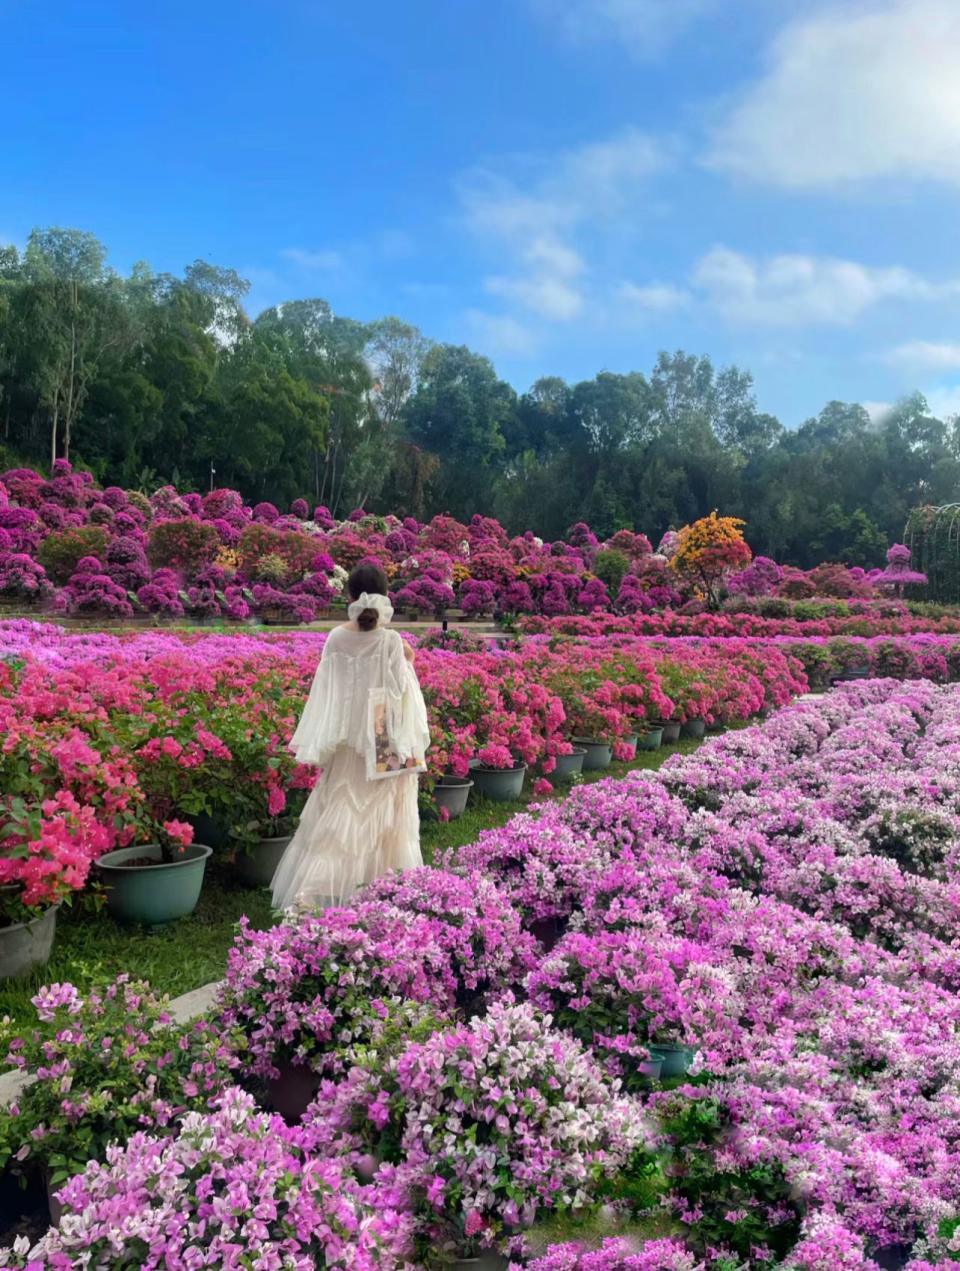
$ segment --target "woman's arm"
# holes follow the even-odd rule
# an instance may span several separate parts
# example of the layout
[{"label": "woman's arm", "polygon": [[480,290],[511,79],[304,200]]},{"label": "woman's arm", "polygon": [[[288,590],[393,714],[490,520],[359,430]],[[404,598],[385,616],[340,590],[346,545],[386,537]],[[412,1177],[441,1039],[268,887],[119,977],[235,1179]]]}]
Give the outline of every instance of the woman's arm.
[{"label": "woman's arm", "polygon": [[401,641],[405,658],[410,662],[414,661],[415,653],[415,649],[401,636]]}]

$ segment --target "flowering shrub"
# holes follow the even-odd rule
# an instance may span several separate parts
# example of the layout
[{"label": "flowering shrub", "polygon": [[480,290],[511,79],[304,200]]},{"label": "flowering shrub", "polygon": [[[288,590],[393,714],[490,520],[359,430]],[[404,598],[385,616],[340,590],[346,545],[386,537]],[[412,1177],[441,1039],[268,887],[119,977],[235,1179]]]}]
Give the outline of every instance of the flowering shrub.
[{"label": "flowering shrub", "polygon": [[443,953],[433,941],[429,919],[412,920],[382,905],[378,914],[369,909],[362,915],[351,909],[329,911],[324,915],[292,918],[266,932],[254,932],[244,918],[230,955],[220,998],[221,1021],[249,1072],[267,1080],[278,1076],[280,1064],[294,1063],[319,1073],[342,1076],[347,1060],[341,1049],[344,1037],[354,1042],[375,1037],[392,1007],[408,1001],[429,1005],[441,1013],[455,1004],[458,984]]},{"label": "flowering shrub", "polygon": [[[370,1229],[388,1250],[420,1265],[509,1238],[518,1259],[519,1233],[538,1211],[609,1201],[628,1220],[662,1214],[661,1239],[548,1250],[546,1267],[817,1271],[898,1264],[916,1271],[946,1271],[955,1253],[960,1152],[956,1105],[960,972],[958,922],[960,687],[932,682],[960,674],[956,640],[926,636],[912,641],[837,641],[833,658],[880,658],[932,679],[862,680],[780,710],[763,725],[732,731],[652,772],[586,786],[483,835],[433,868],[378,882],[347,908],[289,920],[268,933],[242,929],[230,962],[217,1029],[246,1080],[269,1079],[289,1060],[311,1067],[325,1081],[301,1128],[274,1127],[270,1153],[294,1145],[293,1187],[313,1162],[334,1169],[349,1203],[371,1202],[342,1257],[360,1259]],[[90,800],[96,823],[125,773],[122,748],[103,757],[77,731],[121,728],[124,744],[144,736],[143,713],[213,774],[230,772],[220,747],[240,756],[245,708],[256,711],[260,731],[285,737],[322,640],[315,636],[75,637],[31,624],[7,624],[3,647],[23,665],[0,661],[0,725],[8,739],[0,780],[22,797],[53,774]],[[689,693],[713,712],[789,694],[793,673],[779,642],[697,641],[579,644],[532,640],[519,651],[417,651],[425,682],[432,676],[451,738],[499,713],[491,737],[518,703],[549,718],[549,658],[651,659],[659,682],[675,663],[701,680]],[[94,1167],[65,1189],[64,1240],[152,1222],[155,1189],[177,1186],[177,1138],[163,1140],[165,1174],[143,1181],[132,1139],[124,1163],[139,1189],[106,1211],[92,1192]],[[690,1081],[670,1090],[639,1081],[637,1067],[653,1042],[687,1041],[699,1054]],[[251,1111],[250,1143],[230,1140],[236,1163],[218,1166],[216,1195],[255,1195],[246,1163],[261,1160],[259,1116]],[[244,1257],[269,1246],[274,1199],[236,1237]],[[539,955],[528,936],[550,919],[558,942]],[[222,715],[192,735],[206,693]],[[187,1169],[186,1223],[196,1212]],[[114,801],[104,827],[126,814]],[[262,776],[257,750],[243,763]]]},{"label": "flowering shrub", "polygon": [[576,932],[567,935],[531,976],[528,984],[532,1002],[603,1057],[608,1071],[621,1079],[628,1090],[642,1084],[637,1063],[646,1060],[657,1043],[685,1044],[728,1055],[737,1035],[741,1003],[712,950],[685,940],[625,930],[590,936]]},{"label": "flowering shrub", "polygon": [[[125,1145],[108,1148],[106,1164],[94,1163],[60,1190],[66,1218],[59,1229],[52,1229],[29,1257],[21,1241],[22,1258],[7,1265],[33,1268],[113,1264],[118,1255],[148,1270],[202,1265],[224,1267],[245,1265],[254,1249],[258,1264],[312,1271],[316,1266],[352,1268],[361,1271],[384,1265],[373,1213],[364,1207],[358,1190],[335,1162],[305,1155],[295,1132],[257,1110],[252,1098],[239,1089],[227,1090],[213,1113],[186,1113],[175,1137],[157,1137],[138,1131]],[[385,1265],[395,1266],[395,1254],[390,1253]],[[382,1222],[389,1231],[389,1213]]]},{"label": "flowering shrub", "polygon": [[11,599],[20,599],[30,602],[43,599],[52,590],[42,566],[28,555],[23,553],[0,551],[0,597]]},{"label": "flowering shrub", "polygon": [[751,552],[742,535],[743,520],[732,517],[718,517],[716,511],[682,529],[679,533],[675,549],[670,558],[670,567],[679,577],[688,579],[694,586],[701,589],[708,600],[714,603],[717,599],[717,587],[725,575],[746,566],[751,558]]},{"label": "flowering shrub", "polygon": [[705,1264],[696,1258],[680,1241],[670,1238],[648,1240],[639,1245],[628,1239],[611,1237],[604,1240],[599,1249],[589,1250],[575,1242],[553,1245],[541,1256],[527,1263],[527,1271],[705,1271]]},{"label": "flowering shrub", "polygon": [[215,559],[220,546],[220,539],[213,525],[185,517],[155,522],[149,532],[147,554],[153,568],[171,568],[183,571],[189,578]]},{"label": "flowering shrub", "polygon": [[393,594],[392,599],[396,607],[412,611],[416,613],[426,612],[439,619],[447,608],[454,604],[455,598],[453,590],[444,580],[439,570],[430,569]]},{"label": "flowering shrub", "polygon": [[441,870],[423,868],[386,876],[367,887],[357,908],[360,922],[373,933],[382,926],[382,906],[389,906],[386,929],[406,913],[432,918],[431,939],[448,956],[457,984],[457,1001],[460,1006],[472,1004],[480,995],[515,985],[536,965],[536,943],[521,927],[520,915],[491,879],[476,871],[460,876]]},{"label": "flowering shrub", "polygon": [[552,1030],[550,1017],[539,1018],[529,1005],[493,1005],[486,1015],[410,1048],[396,1061],[396,1082],[402,1109],[401,1147],[407,1169],[419,1179],[428,1231],[436,1225],[440,1238],[452,1236],[456,1247],[489,1246],[505,1226],[528,1224],[539,1209],[581,1209],[591,1202],[599,1179],[614,1172],[646,1138],[637,1106],[620,1096],[616,1084],[605,1080],[579,1044]]},{"label": "flowering shrub", "polygon": [[[320,548],[332,563],[323,569],[339,594],[342,580],[356,564],[369,559],[386,569],[396,593],[426,579],[405,596],[413,610],[438,613],[455,602],[442,588],[469,586],[461,594],[467,616],[492,612],[499,615],[536,614],[543,618],[611,610],[621,614],[668,612],[707,600],[713,605],[726,590],[732,598],[830,595],[852,597],[898,596],[923,581],[902,558],[903,545],[893,545],[886,569],[862,570],[827,564],[807,573],[762,559],[745,570],[750,555],[735,519],[712,516],[664,536],[657,554],[645,535],[621,528],[602,544],[586,524],[572,526],[565,541],[546,544],[530,530],[511,538],[495,519],[477,514],[468,526],[442,515],[423,525],[413,518],[375,517],[357,509],[340,522],[322,505],[311,516],[305,499],[295,499],[287,516],[270,503],[247,506],[235,490],[180,495],[168,485],[149,497],[113,486],[101,491],[88,474],[76,474],[67,466],[49,481],[27,469],[0,473],[5,500],[0,510],[0,551],[25,555],[42,564],[55,587],[66,587],[82,556],[96,556],[114,582],[131,593],[149,584],[142,556],[113,557],[112,541],[134,537],[154,569],[175,569],[180,586],[192,587],[198,574],[227,549],[239,583],[263,582],[285,592],[298,587],[316,567],[310,563]],[[185,606],[195,616],[239,616],[239,603],[205,595]],[[295,623],[309,620],[308,607],[289,606],[284,616]]]},{"label": "flowering shrub", "polygon": [[62,586],[75,573],[78,562],[85,557],[101,558],[105,555],[109,539],[107,531],[103,527],[95,525],[86,525],[48,534],[37,552],[37,559],[52,582]]},{"label": "flowering shrub", "polygon": [[70,984],[46,985],[33,999],[39,1023],[23,1037],[14,1037],[10,1022],[0,1025],[0,1046],[6,1049],[5,1065],[33,1076],[12,1106],[0,1110],[0,1168],[25,1174],[37,1163],[48,1169],[53,1186],[82,1171],[88,1160],[105,1161],[108,1143],[126,1140],[136,1129],[170,1127],[185,1110],[206,1108],[210,1099],[222,1091],[229,1078],[228,1057],[211,1028],[203,1022],[186,1027],[174,1025],[162,1002],[148,987],[123,975],[103,991],[92,990],[85,998]]}]

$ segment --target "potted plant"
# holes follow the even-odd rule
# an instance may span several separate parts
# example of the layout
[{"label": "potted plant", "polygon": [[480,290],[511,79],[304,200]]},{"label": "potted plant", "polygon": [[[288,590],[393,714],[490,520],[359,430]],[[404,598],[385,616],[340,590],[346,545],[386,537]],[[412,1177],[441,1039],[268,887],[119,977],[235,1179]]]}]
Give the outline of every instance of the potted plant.
[{"label": "potted plant", "polygon": [[23,902],[23,888],[18,884],[0,885],[0,980],[24,976],[49,962],[55,934],[58,904],[51,904],[44,908],[28,908]]},{"label": "potted plant", "polygon": [[524,762],[516,760],[506,746],[493,744],[481,749],[478,753],[479,764],[471,772],[478,793],[493,801],[506,802],[519,798],[523,788],[527,767]]},{"label": "potted plant", "polygon": [[701,718],[692,718],[684,721],[681,725],[680,733],[682,737],[696,739],[701,739],[705,736],[706,728],[706,721]]},{"label": "potted plant", "polygon": [[674,744],[679,740],[681,731],[681,721],[678,719],[663,720],[662,729],[662,737],[661,739],[663,744]]},{"label": "potted plant", "polygon": [[468,777],[458,777],[452,774],[444,774],[434,781],[433,794],[437,807],[446,814],[446,819],[456,819],[465,811],[470,791],[475,785],[474,780]]},{"label": "potted plant", "polygon": [[613,756],[613,744],[606,740],[582,737],[574,737],[572,742],[575,746],[584,750],[584,756],[582,770],[586,772],[606,769],[612,764]]},{"label": "potted plant", "polygon": [[570,781],[582,773],[587,752],[586,746],[581,745],[571,745],[568,753],[555,755],[556,765],[550,776],[551,780],[558,783]]},{"label": "potted plant", "polygon": [[12,1104],[0,1110],[0,1172],[10,1170],[24,1186],[38,1170],[47,1184],[52,1220],[56,1223],[59,1209],[55,1194],[63,1182],[84,1169],[89,1160],[105,1161],[107,1144],[123,1141],[138,1130],[166,1127],[184,1111],[206,1108],[209,1099],[228,1085],[231,1065],[216,1033],[205,1021],[187,1026],[174,1024],[167,1012],[167,999],[157,997],[146,983],[132,981],[124,974],[112,984],[82,994],[70,983],[44,986],[33,1000],[38,1020],[32,1028],[16,1028],[8,1021],[0,1025],[0,1053],[8,1055],[7,1064],[30,1079]]},{"label": "potted plant", "polygon": [[210,846],[193,843],[193,827],[187,823],[173,820],[159,821],[144,815],[140,826],[143,837],[139,843],[109,852],[99,858],[95,866],[106,891],[107,909],[118,922],[141,923],[148,926],[160,926],[191,914],[199,898],[207,861],[212,852]]},{"label": "potted plant", "polygon": [[234,861],[234,871],[241,882],[252,887],[266,887],[270,885],[281,859],[295,832],[308,792],[302,789],[283,791],[275,787],[268,793],[254,786],[254,796],[267,794],[266,800],[259,798],[262,806],[253,809],[247,818],[232,825],[230,833],[238,849]]},{"label": "potted plant", "polygon": [[26,773],[19,782],[14,771],[7,771],[6,777],[25,791],[0,800],[0,979],[26,975],[48,962],[54,939],[58,908],[86,883],[92,860],[107,847],[112,839],[106,827],[97,819],[97,809],[92,806],[82,807],[68,794],[55,801],[43,802],[42,791],[31,792],[30,782],[42,783],[42,777],[35,772]]},{"label": "potted plant", "polygon": [[594,1203],[604,1178],[615,1174],[642,1139],[640,1109],[622,1097],[579,1043],[555,1029],[529,1004],[494,1003],[487,1014],[409,1047],[395,1068],[396,1096],[389,1101],[402,1153],[420,1163],[427,1186],[419,1199],[418,1263],[449,1257],[456,1266],[490,1266],[483,1260],[498,1253],[500,1242],[551,1210],[580,1214]]},{"label": "potted plant", "polygon": [[[356,1254],[356,1267],[379,1266],[384,1244],[391,1240],[376,1231],[374,1212],[366,1206],[349,1171],[335,1159],[318,1163],[304,1148],[303,1137],[258,1109],[251,1095],[237,1086],[226,1090],[211,1110],[186,1115],[173,1131],[134,1134],[114,1151],[107,1166],[89,1165],[61,1189],[60,1196],[70,1221],[45,1236],[44,1246],[52,1266],[144,1265],[148,1250],[160,1250],[153,1264],[171,1267],[201,1264],[208,1266],[344,1266],[343,1249]],[[118,1255],[118,1213],[130,1214],[135,1231],[125,1236]],[[238,1205],[226,1199],[242,1191],[246,1200]],[[13,1265],[38,1265],[17,1260]]]}]

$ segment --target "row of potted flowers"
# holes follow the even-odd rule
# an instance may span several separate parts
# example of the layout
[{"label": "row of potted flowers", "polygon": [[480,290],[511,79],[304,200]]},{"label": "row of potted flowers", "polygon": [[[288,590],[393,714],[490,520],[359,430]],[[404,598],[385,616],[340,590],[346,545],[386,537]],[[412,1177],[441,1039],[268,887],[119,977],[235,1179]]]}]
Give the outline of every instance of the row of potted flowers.
[{"label": "row of potted flowers", "polygon": [[[211,849],[238,852],[238,870],[256,885],[266,881],[317,774],[295,763],[286,747],[322,647],[323,635],[278,636],[273,639],[152,633],[124,638],[72,634],[34,623],[0,624],[0,716],[6,740],[2,755],[4,848],[0,862],[7,925],[25,926],[25,960],[41,959],[52,938],[55,906],[86,885],[94,862],[114,913],[152,925],[191,912]],[[744,718],[804,687],[797,667],[777,651],[759,658],[745,646],[728,652],[688,649],[678,661],[664,651],[594,641],[582,647],[534,642],[516,649],[452,650],[425,645],[416,655],[434,734],[433,775],[497,782],[497,770],[510,769],[507,781],[523,780],[524,766],[537,769],[536,793],[545,793],[581,759],[569,737],[585,736],[588,768],[632,753],[639,730],[645,746],[658,736],[649,721],[674,714],[695,729],[699,721]]]},{"label": "row of potted flowers", "polygon": [[[256,885],[268,880],[316,774],[294,764],[285,747],[324,637],[296,634],[265,639],[152,633],[123,639],[104,635],[72,635],[33,624],[9,623],[0,628],[6,659],[0,666],[0,706],[7,740],[3,757],[5,839],[0,871],[6,926],[28,924],[22,963],[10,959],[11,974],[44,957],[52,939],[56,904],[86,886],[94,860],[113,870],[109,895],[114,910],[151,924],[188,913],[196,902],[209,849],[237,852],[237,869]],[[427,640],[417,656],[431,715],[433,779],[493,784],[493,797],[511,797],[532,769],[538,794],[567,779],[581,759],[589,770],[613,754],[628,758],[637,735],[651,745],[658,716],[668,733],[748,719],[844,667],[849,677],[881,672],[948,680],[960,669],[960,643],[945,636],[851,641],[641,640],[620,636],[572,642],[535,636],[514,649],[436,648]],[[141,878],[176,875],[173,895]],[[439,798],[464,798],[464,784]]]}]

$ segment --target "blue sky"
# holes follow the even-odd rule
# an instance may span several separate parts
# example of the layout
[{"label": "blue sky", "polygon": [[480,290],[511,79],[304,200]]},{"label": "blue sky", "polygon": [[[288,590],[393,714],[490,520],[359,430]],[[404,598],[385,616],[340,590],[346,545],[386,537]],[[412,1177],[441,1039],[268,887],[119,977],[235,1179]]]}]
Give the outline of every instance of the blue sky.
[{"label": "blue sky", "polygon": [[250,311],[293,297],[325,296],[338,312],[365,319],[396,312],[436,339],[466,344],[492,357],[502,375],[522,390],[543,373],[583,379],[601,370],[649,370],[660,348],[681,348],[752,369],[761,406],[795,426],[832,397],[881,405],[919,387],[942,414],[960,410],[960,199],[960,3],[956,0],[380,0],[211,0],[123,3],[0,0],[7,116],[0,169],[0,239],[22,244],[33,225],[71,225],[96,232],[121,271],[139,259],[173,272],[199,256],[238,269],[251,280]]}]

